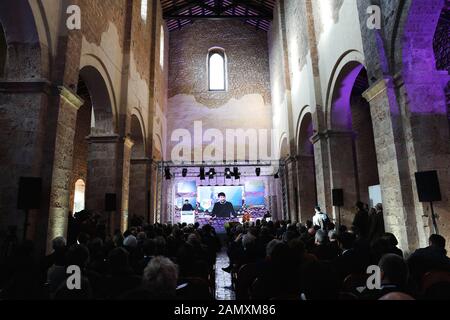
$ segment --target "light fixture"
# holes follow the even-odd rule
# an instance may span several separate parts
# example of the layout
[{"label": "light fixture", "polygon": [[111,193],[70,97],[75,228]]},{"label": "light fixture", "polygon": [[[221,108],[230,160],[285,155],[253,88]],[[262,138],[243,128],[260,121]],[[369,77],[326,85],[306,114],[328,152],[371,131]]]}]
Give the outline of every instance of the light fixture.
[{"label": "light fixture", "polygon": [[183,168],[182,171],[182,177],[186,177],[187,175],[188,170],[185,168]]},{"label": "light fixture", "polygon": [[170,169],[171,168],[167,167],[165,169],[165,178],[166,180],[170,180],[172,177],[171,172],[170,174]]},{"label": "light fixture", "polygon": [[231,172],[230,168],[226,168],[225,171],[225,178],[227,179],[231,179]]},{"label": "light fixture", "polygon": [[200,173],[198,177],[200,177],[200,180],[205,180],[205,168],[203,167],[200,168]]},{"label": "light fixture", "polygon": [[256,176],[258,176],[259,177],[261,173],[261,168],[256,168],[255,170]]}]

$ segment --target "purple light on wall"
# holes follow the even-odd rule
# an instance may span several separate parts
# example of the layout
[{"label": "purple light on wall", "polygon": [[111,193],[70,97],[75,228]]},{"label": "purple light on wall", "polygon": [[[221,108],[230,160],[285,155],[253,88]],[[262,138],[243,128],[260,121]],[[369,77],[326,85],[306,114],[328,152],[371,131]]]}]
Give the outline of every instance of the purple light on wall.
[{"label": "purple light on wall", "polygon": [[337,81],[333,98],[331,114],[331,128],[334,130],[351,130],[352,126],[350,99],[356,79],[362,70],[364,66],[356,62],[349,62],[343,69]]},{"label": "purple light on wall", "polygon": [[410,112],[414,113],[433,114],[447,114],[444,90],[450,77],[436,70],[436,62],[434,48],[433,49],[434,38],[445,0],[427,0],[427,10],[423,10],[423,5],[418,1],[412,1],[404,27],[400,31],[401,37],[402,61],[402,73],[408,97]]}]

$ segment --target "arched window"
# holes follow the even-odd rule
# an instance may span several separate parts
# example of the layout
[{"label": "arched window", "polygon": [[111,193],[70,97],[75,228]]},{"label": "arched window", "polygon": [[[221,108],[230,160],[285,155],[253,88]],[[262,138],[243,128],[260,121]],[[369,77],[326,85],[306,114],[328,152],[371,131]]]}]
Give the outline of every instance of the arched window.
[{"label": "arched window", "polygon": [[209,91],[226,91],[226,76],[227,72],[226,63],[226,57],[224,51],[219,49],[210,50],[208,58],[209,80]]},{"label": "arched window", "polygon": [[7,45],[5,36],[3,28],[1,24],[0,25],[0,77],[3,77],[4,75],[5,68],[6,64],[7,50]]},{"label": "arched window", "polygon": [[164,47],[165,39],[164,28],[165,27],[161,26],[160,37],[160,65],[162,70],[164,66]]},{"label": "arched window", "polygon": [[148,0],[141,0],[141,16],[142,20],[146,22],[147,18],[148,4]]},{"label": "arched window", "polygon": [[81,211],[85,209],[85,182],[81,179],[80,179],[76,181],[75,185],[74,200],[73,213],[76,213]]}]

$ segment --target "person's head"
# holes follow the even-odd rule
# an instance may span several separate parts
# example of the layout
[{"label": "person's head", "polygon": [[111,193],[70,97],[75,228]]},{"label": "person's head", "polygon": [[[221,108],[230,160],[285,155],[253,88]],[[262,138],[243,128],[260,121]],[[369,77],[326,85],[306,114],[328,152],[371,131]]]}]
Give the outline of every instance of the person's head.
[{"label": "person's head", "polygon": [[189,204],[189,200],[187,199],[185,199],[185,204]]},{"label": "person's head", "polygon": [[108,258],[108,263],[110,270],[112,274],[120,273],[129,269],[129,253],[124,248],[120,247],[114,249],[109,253]]},{"label": "person's head", "polygon": [[225,202],[226,200],[226,196],[224,192],[220,192],[218,195],[219,201],[221,202]]},{"label": "person's head", "polygon": [[248,233],[244,235],[242,239],[242,243],[244,250],[247,250],[253,246],[256,242],[256,238],[253,234],[249,233]]},{"label": "person's head", "polygon": [[275,239],[269,242],[266,247],[266,257],[270,258],[272,256],[275,246],[282,243],[282,241]]},{"label": "person's head", "polygon": [[143,275],[143,283],[146,289],[150,291],[154,296],[162,299],[167,298],[171,298],[175,296],[178,278],[178,266],[169,259],[161,256],[159,256],[152,259],[149,263],[144,270]]},{"label": "person's head", "polygon": [[440,249],[445,249],[446,243],[446,242],[445,238],[440,235],[434,234],[432,234],[429,238],[429,245]]},{"label": "person's head", "polygon": [[357,210],[364,210],[364,205],[361,201],[357,201],[355,206]]},{"label": "person's head", "polygon": [[89,253],[88,248],[83,245],[77,244],[70,247],[67,253],[66,260],[66,262],[68,266],[75,265],[82,269],[87,265],[89,258]]},{"label": "person's head", "polygon": [[317,231],[315,235],[315,241],[316,245],[322,245],[326,244],[326,243],[328,239],[326,232],[323,230],[317,230]]},{"label": "person's head", "polygon": [[378,299],[378,300],[397,301],[406,301],[415,300],[413,297],[407,294],[400,292],[391,292],[387,294]]},{"label": "person's head", "polygon": [[328,237],[331,243],[332,242],[337,241],[338,239],[338,235],[336,231],[337,230],[330,230],[328,233]]},{"label": "person's head", "polygon": [[381,237],[386,240],[389,245],[394,246],[394,247],[398,245],[398,241],[394,234],[390,233],[383,233],[385,234]]},{"label": "person's head", "polygon": [[200,244],[200,240],[198,236],[194,233],[190,233],[192,234],[189,234],[187,239],[187,243],[193,246],[201,245]]},{"label": "person's head", "polygon": [[407,265],[403,258],[398,255],[394,254],[386,254],[381,258],[379,262],[379,266],[381,270],[381,278],[383,283],[393,284],[403,288],[406,284],[408,279],[409,274]]},{"label": "person's head", "polygon": [[316,206],[315,208],[315,212],[317,213],[321,213],[321,210],[320,206]]},{"label": "person's head", "polygon": [[383,207],[381,203],[379,203],[375,206],[376,212],[382,212],[383,211]]},{"label": "person's head", "polygon": [[338,240],[340,245],[342,248],[342,249],[347,250],[351,249],[354,247],[355,239],[355,235],[352,233],[348,232],[344,232],[338,236]]},{"label": "person's head", "polygon": [[55,252],[57,252],[65,250],[66,245],[66,241],[64,237],[57,237],[53,239],[52,243],[52,247]]},{"label": "person's head", "polygon": [[135,236],[130,234],[130,235],[125,238],[123,242],[123,245],[126,247],[131,248],[135,248],[137,246],[138,242]]}]

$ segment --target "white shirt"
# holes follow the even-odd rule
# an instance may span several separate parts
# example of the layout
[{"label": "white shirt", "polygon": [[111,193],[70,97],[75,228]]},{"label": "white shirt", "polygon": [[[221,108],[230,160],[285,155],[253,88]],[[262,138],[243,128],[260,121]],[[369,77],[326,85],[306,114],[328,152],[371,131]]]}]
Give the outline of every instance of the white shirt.
[{"label": "white shirt", "polygon": [[313,217],[313,225],[316,226],[322,227],[321,222],[320,220],[324,221],[327,217],[327,214],[322,212],[318,213],[316,213]]}]

